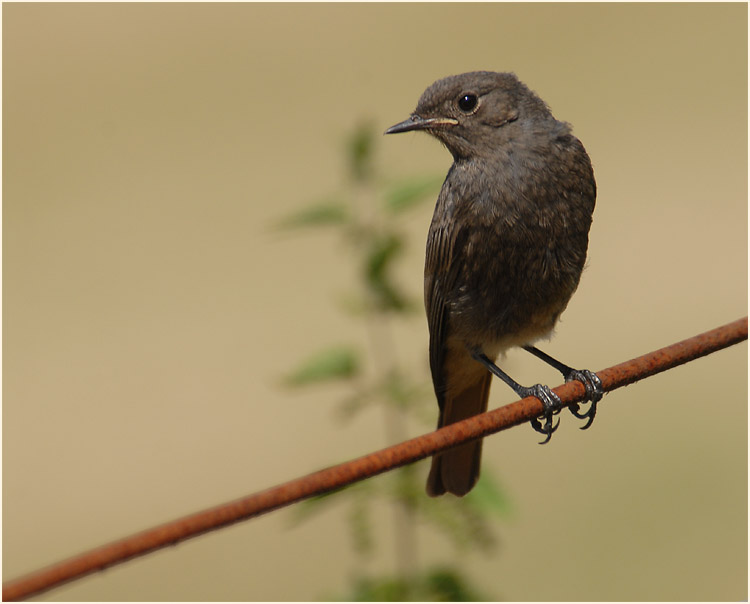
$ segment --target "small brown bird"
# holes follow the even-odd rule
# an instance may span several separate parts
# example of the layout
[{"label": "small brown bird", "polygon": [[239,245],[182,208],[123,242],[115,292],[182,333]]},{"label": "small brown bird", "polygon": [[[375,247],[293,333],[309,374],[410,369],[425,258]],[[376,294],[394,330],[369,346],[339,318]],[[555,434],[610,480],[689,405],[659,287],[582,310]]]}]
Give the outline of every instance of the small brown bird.
[{"label": "small brown bird", "polygon": [[[439,428],[486,411],[492,373],[498,376],[521,397],[537,396],[545,406],[544,424],[535,419],[531,425],[549,439],[556,428],[551,417],[561,410],[561,400],[545,385],[522,387],[494,364],[499,354],[513,346],[520,346],[562,372],[565,379],[582,381],[592,404],[584,414],[575,403],[570,409],[577,417],[588,419],[584,429],[592,423],[602,391],[598,376],[587,370],[575,370],[546,355],[531,344],[549,335],[578,285],[585,261],[597,187],[588,155],[568,124],[555,120],[546,104],[511,73],[473,72],[438,80],[425,91],[411,117],[387,130],[385,134],[423,130],[440,140],[455,158],[440,192],[428,236],[424,282],[425,302],[430,334],[430,363],[433,382],[440,409]],[[450,492],[461,497],[470,491],[479,477],[482,440],[476,440],[433,456],[427,487],[429,496]]]}]

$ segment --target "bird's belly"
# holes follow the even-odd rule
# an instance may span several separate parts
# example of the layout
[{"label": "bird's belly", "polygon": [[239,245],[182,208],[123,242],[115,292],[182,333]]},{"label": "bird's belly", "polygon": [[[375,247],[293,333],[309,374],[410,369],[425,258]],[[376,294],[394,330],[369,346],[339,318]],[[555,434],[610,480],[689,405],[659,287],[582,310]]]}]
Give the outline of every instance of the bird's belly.
[{"label": "bird's belly", "polygon": [[[456,312],[450,315],[451,333],[454,337],[467,343],[480,344],[483,351],[489,356],[495,356],[498,352],[514,346],[529,344],[549,336],[553,330],[557,321],[567,304],[567,300],[543,306],[495,304],[489,305],[480,314]],[[475,320],[481,316],[483,321]]]},{"label": "bird's belly", "polygon": [[580,268],[569,269],[562,265],[540,269],[535,262],[514,273],[505,270],[502,274],[489,274],[475,273],[462,280],[450,297],[448,314],[450,326],[449,331],[453,336],[468,343],[482,343],[483,349],[488,356],[495,350],[503,350],[513,346],[528,344],[550,335],[559,317],[566,307],[577,286],[580,275]]}]

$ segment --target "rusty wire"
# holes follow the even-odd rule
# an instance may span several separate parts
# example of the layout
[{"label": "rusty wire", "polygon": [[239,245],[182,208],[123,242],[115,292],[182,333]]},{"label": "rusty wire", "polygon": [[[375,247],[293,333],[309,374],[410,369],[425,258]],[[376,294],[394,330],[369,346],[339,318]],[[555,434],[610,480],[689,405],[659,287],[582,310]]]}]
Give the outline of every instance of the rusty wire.
[{"label": "rusty wire", "polygon": [[[528,421],[540,415],[543,410],[541,402],[532,396],[494,410],[339,465],[321,470],[258,493],[187,516],[97,548],[3,585],[3,601],[25,599],[91,573],[207,532],[242,521],[413,462],[467,441],[486,436]],[[745,317],[734,322],[598,372],[604,391],[610,391],[717,351],[747,339],[748,321]],[[583,399],[586,391],[580,382],[572,381],[553,389],[566,406]]]}]

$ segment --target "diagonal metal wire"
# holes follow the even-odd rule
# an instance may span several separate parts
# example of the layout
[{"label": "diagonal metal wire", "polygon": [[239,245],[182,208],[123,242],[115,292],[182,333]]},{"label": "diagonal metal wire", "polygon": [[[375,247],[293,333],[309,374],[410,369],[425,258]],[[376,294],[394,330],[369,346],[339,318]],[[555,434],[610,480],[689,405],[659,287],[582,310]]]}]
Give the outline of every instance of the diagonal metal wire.
[{"label": "diagonal metal wire", "polygon": [[[543,410],[541,402],[533,396],[339,465],[321,470],[258,493],[193,514],[94,549],[18,579],[4,583],[3,600],[10,601],[28,598],[91,573],[213,530],[272,511],[312,496],[321,494],[427,457],[456,445],[524,423],[540,415]],[[747,339],[749,320],[745,317],[734,322],[598,372],[604,390],[608,392],[712,353]],[[565,406],[584,399],[585,390],[581,382],[569,382],[554,389]]]}]

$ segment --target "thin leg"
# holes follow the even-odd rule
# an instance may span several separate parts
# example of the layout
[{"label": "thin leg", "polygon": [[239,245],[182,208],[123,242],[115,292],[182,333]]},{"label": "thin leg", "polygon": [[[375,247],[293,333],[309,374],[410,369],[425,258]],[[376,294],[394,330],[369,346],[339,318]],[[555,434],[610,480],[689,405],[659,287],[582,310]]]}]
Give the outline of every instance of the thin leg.
[{"label": "thin leg", "polygon": [[586,390],[586,400],[590,401],[591,405],[588,411],[582,413],[578,403],[571,404],[569,408],[574,415],[580,419],[586,419],[589,421],[580,429],[586,429],[590,427],[594,420],[597,408],[597,404],[601,399],[603,395],[603,390],[601,382],[596,374],[588,370],[576,370],[560,362],[533,346],[524,346],[523,348],[535,356],[556,369],[561,372],[566,382],[574,380],[580,381],[584,386]]},{"label": "thin leg", "polygon": [[545,409],[542,417],[546,420],[543,426],[537,417],[531,421],[532,427],[547,437],[539,444],[546,444],[559,426],[559,421],[553,426],[553,415],[558,414],[562,408],[562,403],[560,399],[548,386],[539,384],[529,387],[522,386],[504,372],[482,352],[475,351],[471,353],[473,358],[483,365],[493,374],[498,377],[510,387],[522,398],[533,396],[541,401]]}]

